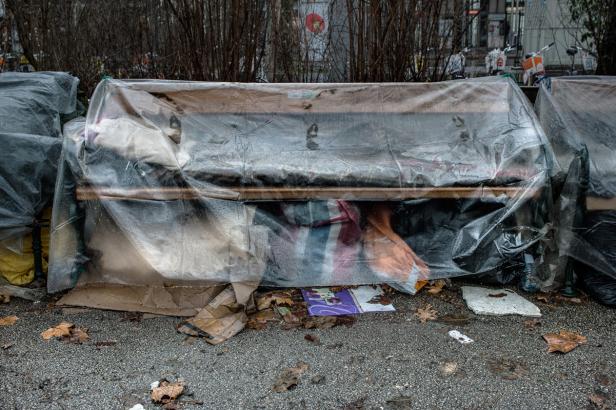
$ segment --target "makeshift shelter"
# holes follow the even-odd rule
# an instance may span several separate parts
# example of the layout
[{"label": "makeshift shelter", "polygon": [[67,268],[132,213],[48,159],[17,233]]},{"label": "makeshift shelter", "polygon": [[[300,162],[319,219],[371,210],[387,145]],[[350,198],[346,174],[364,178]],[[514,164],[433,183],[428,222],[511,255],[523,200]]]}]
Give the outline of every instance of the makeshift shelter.
[{"label": "makeshift shelter", "polygon": [[541,88],[536,104],[537,113],[553,148],[557,160],[563,173],[558,183],[557,217],[561,222],[558,236],[560,253],[571,258],[575,272],[591,294],[604,303],[616,305],[616,155],[616,77],[586,77],[565,77],[552,79],[550,88]]},{"label": "makeshift shelter", "polygon": [[[44,208],[50,205],[55,186],[57,165],[62,147],[61,128],[62,118],[75,112],[78,80],[68,74],[51,72],[29,73],[0,73],[0,169],[0,274],[13,283],[21,285],[33,280],[35,267],[32,246],[45,254],[45,249],[41,250],[40,221]],[[33,229],[37,232],[33,239],[29,236]],[[43,236],[43,242],[48,243],[48,234]],[[40,260],[40,271],[45,260]]]},{"label": "makeshift shelter", "polygon": [[505,271],[540,282],[543,257],[542,241],[549,233],[552,162],[551,150],[531,107],[517,86],[508,79],[492,79],[422,84],[252,84],[104,80],[92,96],[87,118],[67,125],[52,224],[52,250],[48,287],[52,292],[80,285],[104,284],[119,290],[129,285],[144,304],[152,305],[152,293],[142,288],[163,290],[167,299],[174,300],[173,312],[180,311],[176,290],[230,283],[237,289],[241,283],[292,287],[386,283],[412,294],[422,280],[474,274],[501,274]]}]

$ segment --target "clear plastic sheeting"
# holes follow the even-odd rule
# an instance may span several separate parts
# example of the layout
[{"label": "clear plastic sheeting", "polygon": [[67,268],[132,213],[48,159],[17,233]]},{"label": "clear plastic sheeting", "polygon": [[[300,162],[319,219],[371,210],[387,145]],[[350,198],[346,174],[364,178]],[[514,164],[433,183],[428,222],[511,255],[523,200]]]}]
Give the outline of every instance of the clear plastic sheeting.
[{"label": "clear plastic sheeting", "polygon": [[610,299],[616,301],[616,258],[616,248],[612,238],[616,233],[614,214],[616,210],[616,107],[616,77],[565,77],[552,79],[551,89],[541,89],[535,106],[542,125],[552,145],[561,172],[556,184],[558,194],[556,203],[560,227],[558,235],[560,253],[575,260],[575,271],[588,286],[603,287],[596,292],[605,292],[606,282],[613,281]]},{"label": "clear plastic sheeting", "polygon": [[60,156],[62,144],[61,123],[63,116],[71,114],[76,110],[76,101],[78,80],[68,74],[51,72],[29,73],[8,73],[0,73],[0,164],[0,249],[9,250],[15,253],[21,253],[22,236],[30,231],[32,224],[46,205],[50,204],[56,180],[57,163]]},{"label": "clear plastic sheeting", "polygon": [[104,80],[95,90],[86,118],[67,124],[54,206],[49,291],[56,291],[73,286],[78,279],[88,283],[190,285],[247,281],[276,286],[315,286],[387,283],[412,293],[420,280],[474,274],[495,274],[507,269],[516,277],[524,274],[541,275],[542,246],[550,232],[551,177],[555,169],[551,149],[526,98],[510,79],[490,79],[423,84],[250,84]]}]

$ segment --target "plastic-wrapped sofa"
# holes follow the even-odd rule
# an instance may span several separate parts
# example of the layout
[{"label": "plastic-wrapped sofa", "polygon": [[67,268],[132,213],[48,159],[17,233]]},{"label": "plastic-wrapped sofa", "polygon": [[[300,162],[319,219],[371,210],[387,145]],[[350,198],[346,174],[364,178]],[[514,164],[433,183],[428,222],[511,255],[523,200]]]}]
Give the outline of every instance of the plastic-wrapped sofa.
[{"label": "plastic-wrapped sofa", "polygon": [[412,293],[420,280],[481,273],[488,274],[511,269],[539,274],[543,242],[549,232],[552,161],[550,148],[531,107],[517,86],[509,80],[491,79],[423,84],[251,84],[105,80],[98,86],[85,119],[67,124],[54,209],[49,291],[56,291],[74,286],[76,282],[124,285],[175,286],[249,282],[275,286],[315,286],[387,283]]}]

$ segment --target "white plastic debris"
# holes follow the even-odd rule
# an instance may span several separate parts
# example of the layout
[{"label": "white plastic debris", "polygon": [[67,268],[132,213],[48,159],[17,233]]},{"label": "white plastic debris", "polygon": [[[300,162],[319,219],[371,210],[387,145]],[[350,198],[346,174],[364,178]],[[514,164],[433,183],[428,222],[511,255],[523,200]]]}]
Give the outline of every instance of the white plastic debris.
[{"label": "white plastic debris", "polygon": [[467,304],[468,308],[472,310],[475,314],[490,315],[517,315],[533,317],[541,317],[540,309],[535,305],[512,291],[504,289],[489,289],[480,287],[468,286],[462,286],[463,297]]},{"label": "white plastic debris", "polygon": [[449,336],[455,339],[459,342],[463,344],[468,344],[474,342],[474,340],[458,331],[459,330],[452,330],[448,332]]},{"label": "white plastic debris", "polygon": [[139,403],[135,405],[128,410],[145,410],[144,406],[141,404]]}]

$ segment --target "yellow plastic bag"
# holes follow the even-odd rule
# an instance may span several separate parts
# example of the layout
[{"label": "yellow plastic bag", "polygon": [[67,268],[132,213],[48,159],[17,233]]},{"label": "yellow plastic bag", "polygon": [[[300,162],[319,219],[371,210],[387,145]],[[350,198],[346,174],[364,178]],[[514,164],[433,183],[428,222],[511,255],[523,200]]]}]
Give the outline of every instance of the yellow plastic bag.
[{"label": "yellow plastic bag", "polygon": [[[14,285],[22,286],[31,283],[34,279],[35,274],[34,269],[34,258],[32,248],[32,235],[28,234],[21,238],[21,252],[16,252],[0,242],[0,276],[4,277],[7,281]],[[43,271],[47,273],[47,262],[49,250],[49,244],[50,236],[49,229],[45,227],[41,229],[41,237],[43,264]],[[43,214],[43,218],[49,219],[51,213],[51,209],[46,209]]]}]

